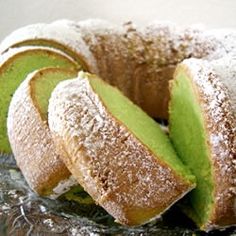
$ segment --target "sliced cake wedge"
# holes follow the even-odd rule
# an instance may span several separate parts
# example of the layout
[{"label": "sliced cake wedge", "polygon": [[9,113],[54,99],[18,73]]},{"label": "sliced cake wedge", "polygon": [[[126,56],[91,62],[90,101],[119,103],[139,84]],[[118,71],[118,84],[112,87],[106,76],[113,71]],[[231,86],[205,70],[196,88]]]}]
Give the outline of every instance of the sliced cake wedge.
[{"label": "sliced cake wedge", "polygon": [[[230,99],[229,92],[224,83],[224,78],[214,68],[219,63],[213,62],[212,63],[198,59],[188,59],[179,65],[175,73],[175,78],[171,81],[170,88],[171,98],[169,106],[170,137],[181,159],[191,170],[197,179],[197,187],[186,197],[185,202],[184,209],[200,228],[206,231],[218,228],[222,228],[236,224],[236,210],[235,206],[236,200],[236,168],[235,164],[236,150],[236,123],[235,112],[233,108],[233,100]],[[235,77],[236,73],[231,73]],[[233,66],[232,68],[227,71],[233,70]],[[226,77],[230,75],[229,72]]]},{"label": "sliced cake wedge", "polygon": [[59,81],[75,77],[77,72],[76,70],[70,70],[59,68],[45,68],[31,73],[27,77],[15,92],[10,104],[7,123],[9,139],[13,153],[19,167],[28,183],[31,188],[40,195],[52,196],[56,196],[61,194],[73,185],[77,184],[77,181],[70,178],[71,174],[59,157],[53,143],[47,121],[47,110],[49,98],[53,89]]},{"label": "sliced cake wedge", "polygon": [[98,73],[96,62],[87,45],[82,38],[80,34],[80,30],[75,22],[68,20],[58,20],[49,24],[39,23],[25,26],[14,31],[3,40],[0,45],[0,53],[4,53],[10,48],[18,48],[24,46],[43,46],[47,47],[54,48],[63,52],[68,55],[80,64],[83,69],[94,73]]},{"label": "sliced cake wedge", "polygon": [[43,47],[22,47],[18,49],[14,49],[10,50],[4,54],[0,58],[0,108],[0,153],[10,153],[11,151],[7,135],[7,131],[6,124],[8,109],[13,94],[22,81],[24,80],[29,73],[35,70],[46,67],[58,67],[72,69],[77,70],[81,67],[75,61],[63,53],[54,49]]},{"label": "sliced cake wedge", "polygon": [[61,157],[72,174],[97,203],[106,209],[118,222],[128,225],[138,225],[143,224],[157,217],[188,192],[195,187],[195,178],[178,158],[167,137],[162,131],[157,123],[127,98],[118,90],[97,77],[80,71],[78,78],[61,82],[54,90],[49,102],[49,125],[54,141],[61,153]]}]

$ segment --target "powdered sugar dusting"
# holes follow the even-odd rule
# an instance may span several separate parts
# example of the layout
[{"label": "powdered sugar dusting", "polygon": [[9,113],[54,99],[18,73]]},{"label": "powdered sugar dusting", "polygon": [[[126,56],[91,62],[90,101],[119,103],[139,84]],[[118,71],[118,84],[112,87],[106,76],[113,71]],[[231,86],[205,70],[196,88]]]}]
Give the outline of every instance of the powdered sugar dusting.
[{"label": "powdered sugar dusting", "polygon": [[60,196],[64,193],[70,190],[71,188],[72,187],[78,185],[78,183],[75,178],[71,175],[68,179],[61,180],[56,187],[53,188],[52,192],[53,192],[49,197],[49,198],[54,199],[58,198]]},{"label": "powdered sugar dusting", "polygon": [[212,30],[206,31],[206,34],[212,37],[213,39],[217,44],[217,46],[211,55],[210,54],[208,59],[219,59],[226,56],[227,55],[235,56],[236,54],[236,48],[235,44],[236,40],[236,30],[234,29],[214,29],[216,30]]},{"label": "powdered sugar dusting", "polygon": [[0,47],[0,52],[1,54],[7,50],[13,45],[18,42],[23,40],[21,39],[24,38],[24,35],[29,35],[33,38],[35,38],[35,37],[38,33],[39,32],[46,26],[46,24],[40,23],[37,24],[29,25],[25,27],[21,28],[20,28],[16,30],[10,34],[1,42]]},{"label": "powdered sugar dusting", "polygon": [[[228,95],[229,93],[230,98],[234,113],[236,114],[236,52],[235,55],[229,55],[219,59],[211,62],[211,65],[216,73],[227,88],[229,91]],[[236,37],[235,40],[234,42],[236,42]]]}]

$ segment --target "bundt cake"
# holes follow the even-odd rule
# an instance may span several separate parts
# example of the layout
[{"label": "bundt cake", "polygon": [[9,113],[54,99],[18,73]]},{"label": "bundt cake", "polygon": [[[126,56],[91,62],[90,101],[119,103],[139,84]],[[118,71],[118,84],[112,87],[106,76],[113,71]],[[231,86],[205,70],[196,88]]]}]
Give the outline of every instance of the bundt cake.
[{"label": "bundt cake", "polygon": [[60,67],[69,68],[77,70],[81,67],[74,61],[74,60],[65,54],[61,52],[54,49],[42,47],[23,47],[16,49],[12,49],[0,56],[0,108],[0,153],[10,153],[11,151],[7,135],[7,131],[6,124],[8,109],[13,93],[29,73],[37,69],[49,66],[54,67]]},{"label": "bundt cake", "polygon": [[176,155],[167,137],[162,131],[157,123],[146,115],[143,111],[131,102],[117,89],[109,85],[98,77],[80,72],[78,79],[68,80],[60,83],[53,92],[49,104],[49,127],[55,142],[62,154],[61,157],[72,174],[97,203],[104,207],[119,223],[130,225],[137,225],[145,223],[158,216],[180,198],[193,188],[195,179],[182,164]]},{"label": "bundt cake", "polygon": [[[196,210],[188,210],[193,218],[202,229],[206,230],[235,224],[235,173],[235,117],[235,87],[235,78],[236,30],[203,30],[190,27],[179,27],[173,24],[154,22],[147,26],[139,28],[129,22],[121,26],[115,26],[105,21],[97,20],[91,20],[76,22],[65,20],[60,20],[49,24],[39,24],[24,27],[12,33],[0,45],[1,60],[0,71],[0,91],[3,95],[0,99],[1,108],[0,115],[0,152],[10,152],[6,131],[6,117],[11,95],[20,83],[30,72],[45,67],[60,67],[82,69],[96,74],[110,84],[115,86],[151,116],[155,118],[168,119],[168,104],[170,95],[168,83],[172,78],[177,64],[183,62],[177,69],[174,80],[171,84],[170,123],[170,136],[177,151],[184,163],[191,169],[197,178],[197,188],[188,197]],[[90,188],[90,194],[122,223],[129,224],[140,224],[149,220],[167,207],[169,196],[165,199],[165,206],[159,205],[155,211],[137,211],[135,216],[126,215],[111,211],[115,207],[98,200]],[[92,89],[92,79],[83,79],[87,84],[99,103],[108,116],[110,121],[118,121],[112,113],[108,112],[109,107],[103,106],[103,93],[99,90],[99,96],[95,96],[98,92]],[[208,95],[204,97],[201,92],[209,89],[210,95],[213,100],[204,100]],[[25,46],[34,46],[34,50],[27,52],[31,56],[24,56]],[[76,145],[71,149],[84,153],[84,149],[78,150],[85,143]],[[69,160],[68,154],[62,149],[57,151],[64,154],[63,160]],[[84,173],[80,176],[73,172],[78,179],[82,180],[88,173]],[[120,195],[114,195],[120,200],[126,197],[120,191]],[[185,115],[181,114],[184,110],[180,105],[187,106]],[[221,131],[215,136],[208,136],[217,130]],[[92,156],[93,150],[97,150],[95,143],[90,150]],[[131,131],[125,126],[123,131],[127,134]],[[212,110],[219,112],[217,116],[213,116]],[[13,120],[9,119],[8,126],[11,127]],[[142,145],[138,147],[148,150],[147,146]],[[169,163],[164,167],[169,168],[174,167]],[[228,131],[221,136],[223,128]],[[132,133],[130,137],[136,140],[136,136]],[[126,136],[124,140],[120,143],[125,146]],[[186,147],[181,144],[185,142],[189,143]],[[124,127],[120,122],[116,127]],[[183,101],[179,99],[179,94],[183,97]],[[215,144],[222,148],[217,150]],[[201,198],[195,200],[199,193]],[[185,119],[189,124],[184,126]],[[22,73],[18,67],[24,68]],[[226,101],[220,96],[224,94]],[[152,141],[158,145],[160,141]],[[79,121],[75,120],[72,127]],[[184,76],[177,76],[183,72]],[[126,183],[122,188],[128,187]],[[194,159],[199,154],[200,158]],[[183,190],[183,195],[188,189]],[[16,56],[10,56],[16,52]],[[76,84],[81,82],[74,80]],[[110,139],[115,142],[116,138]],[[73,145],[68,143],[69,148]],[[47,190],[47,180],[45,184]],[[174,192],[169,195],[174,196]],[[139,194],[134,197],[139,198]]]},{"label": "bundt cake", "polygon": [[[179,156],[197,178],[197,187],[187,196],[184,209],[202,229],[208,231],[212,229],[228,226],[236,224],[236,211],[235,207],[236,195],[236,168],[235,164],[236,150],[235,134],[236,128],[235,101],[230,98],[233,93],[234,100],[236,89],[235,84],[236,74],[235,59],[221,59],[217,61],[210,62],[199,59],[189,59],[184,61],[178,65],[175,74],[174,79],[170,84],[170,90],[169,123],[170,137]],[[231,95],[227,89],[230,86]]]},{"label": "bundt cake", "polygon": [[236,33],[231,31],[207,31],[196,29],[192,27],[179,27],[173,24],[155,22],[143,28],[139,28],[130,23],[120,26],[116,26],[105,21],[99,20],[91,20],[76,22],[64,20],[60,20],[50,24],[38,24],[24,27],[14,32],[3,41],[0,47],[0,52],[6,51],[9,47],[19,47],[23,45],[45,45],[59,49],[70,55],[82,65],[83,69],[99,75],[101,78],[105,78],[107,82],[118,87],[127,96],[133,101],[144,109],[150,115],[154,117],[164,118],[168,117],[167,109],[169,97],[168,86],[168,80],[172,78],[176,64],[189,57],[204,58],[211,60],[222,57],[235,49]]}]

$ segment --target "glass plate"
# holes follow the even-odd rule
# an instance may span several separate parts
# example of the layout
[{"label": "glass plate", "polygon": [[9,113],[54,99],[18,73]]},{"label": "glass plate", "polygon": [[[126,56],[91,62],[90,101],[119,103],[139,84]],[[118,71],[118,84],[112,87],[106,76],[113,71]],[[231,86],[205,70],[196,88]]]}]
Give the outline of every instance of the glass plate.
[{"label": "glass plate", "polygon": [[[85,205],[63,200],[51,200],[44,198],[38,196],[30,190],[21,173],[17,167],[13,156],[0,156],[0,236],[9,235],[43,235],[47,236],[54,235],[94,235],[127,235],[134,236],[138,235],[142,236],[149,235],[165,236],[192,235],[207,235],[207,234],[196,229],[191,221],[184,215],[180,211],[177,206],[172,207],[169,211],[165,213],[163,217],[143,226],[132,228],[125,227],[118,224],[114,223],[114,219],[101,208],[95,205]],[[231,228],[224,231],[212,231],[208,235],[236,235],[236,228]]]}]

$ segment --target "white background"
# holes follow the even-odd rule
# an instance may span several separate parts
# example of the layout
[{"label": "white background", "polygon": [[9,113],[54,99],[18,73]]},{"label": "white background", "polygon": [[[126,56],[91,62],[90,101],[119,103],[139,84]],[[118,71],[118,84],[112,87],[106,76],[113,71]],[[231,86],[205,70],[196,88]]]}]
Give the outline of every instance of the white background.
[{"label": "white background", "polygon": [[75,20],[80,20],[90,18],[100,18],[109,20],[116,23],[121,23],[125,21],[132,20],[138,24],[144,24],[155,19],[167,21],[173,21],[184,25],[202,23],[206,25],[207,28],[218,28],[223,27],[232,28],[236,28],[236,0],[0,0],[0,41],[9,33],[20,26],[40,22],[49,22],[57,19],[64,18]]}]

